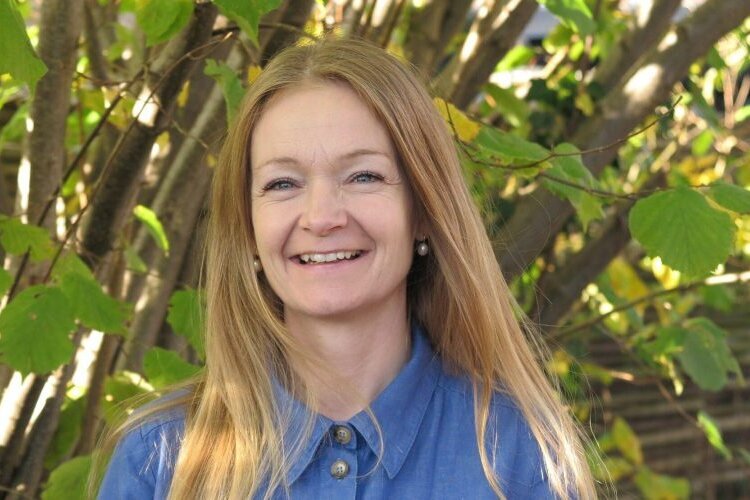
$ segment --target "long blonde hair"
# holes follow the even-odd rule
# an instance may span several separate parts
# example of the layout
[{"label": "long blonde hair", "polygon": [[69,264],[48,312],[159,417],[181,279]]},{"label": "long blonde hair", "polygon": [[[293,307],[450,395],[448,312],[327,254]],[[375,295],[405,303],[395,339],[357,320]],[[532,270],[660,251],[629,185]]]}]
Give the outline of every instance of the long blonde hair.
[{"label": "long blonde hair", "polygon": [[[312,80],[344,82],[374,111],[389,132],[414,199],[418,218],[427,235],[432,250],[427,258],[416,259],[408,277],[409,315],[426,328],[430,342],[449,370],[469,377],[475,389],[476,441],[487,480],[499,497],[504,497],[484,444],[493,393],[503,390],[517,403],[538,442],[550,484],[559,497],[596,498],[595,488],[582,448],[580,432],[541,367],[544,351],[536,333],[526,326],[501,273],[490,242],[465,183],[451,134],[424,88],[410,68],[382,50],[363,42],[346,39],[288,48],[277,56],[252,84],[226,140],[214,175],[206,265],[206,371],[189,396],[172,400],[169,404],[187,406],[186,431],[175,469],[169,498],[246,498],[266,487],[267,495],[285,485],[284,477],[289,458],[283,449],[284,426],[274,407],[272,377],[278,377],[297,394],[305,395],[289,366],[289,359],[301,352],[282,322],[280,301],[260,274],[253,272],[253,257],[256,252],[250,209],[251,173],[249,145],[253,129],[269,98],[280,90]],[[122,427],[132,428],[154,411],[148,412]]]}]

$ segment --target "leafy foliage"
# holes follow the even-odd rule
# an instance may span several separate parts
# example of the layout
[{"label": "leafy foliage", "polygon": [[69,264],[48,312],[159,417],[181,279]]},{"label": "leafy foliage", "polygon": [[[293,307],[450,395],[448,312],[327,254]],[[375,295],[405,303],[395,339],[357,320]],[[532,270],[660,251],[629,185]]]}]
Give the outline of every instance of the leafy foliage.
[{"label": "leafy foliage", "polygon": [[41,496],[42,500],[55,500],[65,498],[86,498],[89,472],[91,468],[92,458],[90,455],[86,455],[74,458],[62,464],[52,472]]},{"label": "leafy foliage", "polygon": [[178,383],[195,375],[200,371],[200,367],[184,361],[176,352],[156,347],[154,347],[147,352],[144,358],[144,372],[150,383],[157,389],[163,388]]},{"label": "leafy foliage", "polygon": [[26,34],[24,22],[15,5],[16,0],[0,0],[0,24],[3,28],[0,32],[0,74],[9,73],[15,78],[26,82],[33,88],[38,80],[46,73],[47,69],[45,65],[36,54]]},{"label": "leafy foliage", "polygon": [[46,231],[40,227],[22,223],[18,218],[13,218],[0,215],[0,243],[7,252],[14,255],[22,255],[28,251],[32,260],[38,261],[50,258],[54,252],[54,247]]},{"label": "leafy foliage", "polygon": [[202,312],[204,306],[200,294],[194,289],[179,290],[174,292],[170,300],[167,321],[176,333],[185,337],[201,358],[205,356],[203,344],[203,336],[204,328]]},{"label": "leafy foliage", "polygon": [[694,190],[686,187],[678,187],[672,190],[658,193],[638,201],[630,212],[630,229],[634,237],[642,243],[651,256],[659,256],[668,265],[691,276],[702,276],[708,274],[727,259],[733,247],[734,223],[729,215],[711,207],[704,197]]},{"label": "leafy foliage", "polygon": [[133,212],[136,218],[142,222],[160,249],[166,252],[169,252],[169,242],[162,224],[153,210],[142,205],[137,205]]},{"label": "leafy foliage", "polygon": [[258,26],[262,15],[276,8],[281,4],[281,0],[259,0],[250,2],[243,0],[214,0],[214,2],[219,8],[221,12],[229,18],[235,21],[256,45],[258,44]]},{"label": "leafy foliage", "polygon": [[136,0],[136,19],[146,35],[147,45],[156,45],[169,39],[184,27],[188,22],[193,11],[193,0]]},{"label": "leafy foliage", "polygon": [[75,349],[68,335],[75,329],[75,316],[67,298],[60,288],[52,286],[36,285],[24,290],[0,312],[0,353],[2,361],[23,374],[32,372],[45,373],[70,360]]},{"label": "leafy foliage", "polygon": [[213,59],[207,59],[204,71],[205,74],[214,78],[221,87],[225,100],[227,112],[227,122],[230,127],[235,114],[238,109],[245,92],[242,83],[235,72],[225,63],[217,61]]}]

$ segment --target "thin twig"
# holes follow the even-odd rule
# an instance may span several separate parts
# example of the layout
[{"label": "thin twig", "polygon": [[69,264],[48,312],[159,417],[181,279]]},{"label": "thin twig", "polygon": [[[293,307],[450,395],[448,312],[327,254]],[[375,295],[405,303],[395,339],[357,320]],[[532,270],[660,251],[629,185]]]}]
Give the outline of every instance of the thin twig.
[{"label": "thin twig", "polygon": [[696,281],[677,286],[672,288],[660,290],[647,294],[631,301],[613,308],[605,313],[573,326],[558,331],[550,335],[552,339],[559,340],[572,334],[591,327],[601,322],[611,315],[634,307],[643,303],[649,302],[658,297],[691,290],[703,286],[714,286],[731,283],[742,283],[750,281],[750,271],[746,271],[739,273],[729,273],[717,276],[713,276],[704,280]]}]

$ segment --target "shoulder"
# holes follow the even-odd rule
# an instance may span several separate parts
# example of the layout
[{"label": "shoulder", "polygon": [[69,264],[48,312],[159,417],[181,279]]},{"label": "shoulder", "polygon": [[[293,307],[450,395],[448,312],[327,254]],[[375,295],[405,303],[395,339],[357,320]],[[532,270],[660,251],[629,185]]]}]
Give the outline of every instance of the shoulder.
[{"label": "shoulder", "polygon": [[[539,445],[524,414],[513,397],[504,391],[495,391],[490,404],[484,443],[489,459],[505,490],[511,493],[529,491],[528,489],[545,483],[545,476],[543,462]],[[443,373],[438,383],[438,398],[444,398],[446,405],[457,407],[456,417],[465,419],[471,417],[464,425],[474,425],[475,412],[474,403],[474,389],[468,377],[451,375]],[[515,496],[506,494],[509,498]]]},{"label": "shoulder", "polygon": [[110,461],[99,491],[99,498],[166,498],[184,431],[186,411],[183,406],[170,406],[160,409],[177,397],[173,393],[139,408],[133,416],[134,424],[124,434],[117,444]]}]

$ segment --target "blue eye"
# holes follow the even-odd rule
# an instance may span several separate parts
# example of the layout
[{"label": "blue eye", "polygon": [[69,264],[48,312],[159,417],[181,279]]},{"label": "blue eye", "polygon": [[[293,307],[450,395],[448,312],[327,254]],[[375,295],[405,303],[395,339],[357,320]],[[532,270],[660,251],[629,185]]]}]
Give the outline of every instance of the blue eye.
[{"label": "blue eye", "polygon": [[354,174],[351,178],[351,181],[355,183],[370,183],[384,180],[382,176],[369,171],[365,171]]},{"label": "blue eye", "polygon": [[272,191],[279,191],[288,190],[297,186],[294,180],[290,178],[279,178],[281,179],[276,179],[270,182],[263,187],[263,192]]}]

